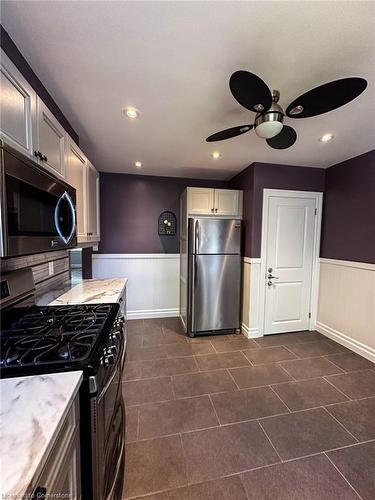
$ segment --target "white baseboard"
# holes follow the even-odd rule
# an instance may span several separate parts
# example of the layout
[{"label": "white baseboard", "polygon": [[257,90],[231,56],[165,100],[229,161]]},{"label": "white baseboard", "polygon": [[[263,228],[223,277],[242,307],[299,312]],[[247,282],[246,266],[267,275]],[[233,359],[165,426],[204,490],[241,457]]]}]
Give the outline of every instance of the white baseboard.
[{"label": "white baseboard", "polygon": [[322,323],[318,322],[316,324],[316,330],[324,335],[346,347],[350,349],[358,354],[375,363],[375,350],[348,336],[343,333],[336,330]]},{"label": "white baseboard", "polygon": [[175,317],[179,317],[179,308],[171,308],[169,309],[164,309],[142,310],[135,310],[127,312],[127,317],[129,320],[136,319],[149,319],[158,318]]},{"label": "white baseboard", "polygon": [[248,338],[258,338],[263,336],[260,333],[258,328],[254,328],[256,327],[251,328],[247,325],[245,323],[241,323],[241,332]]}]

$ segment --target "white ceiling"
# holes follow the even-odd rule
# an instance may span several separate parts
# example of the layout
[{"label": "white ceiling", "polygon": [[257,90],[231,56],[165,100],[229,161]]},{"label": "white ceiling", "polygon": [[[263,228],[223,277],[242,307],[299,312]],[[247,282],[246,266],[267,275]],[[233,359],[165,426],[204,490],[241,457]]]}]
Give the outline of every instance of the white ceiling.
[{"label": "white ceiling", "polygon": [[[4,1],[2,5],[2,23],[37,74],[55,99],[80,136],[82,147],[99,170],[157,175],[226,179],[255,161],[319,167],[326,167],[375,148],[375,2],[342,2],[146,2]],[[298,132],[298,140],[294,146],[284,151],[273,150],[252,132],[227,141],[211,144],[205,142],[205,137],[224,128],[253,122],[254,114],[241,107],[231,95],[228,84],[230,75],[237,69],[245,69],[260,75],[270,87],[281,91],[280,104],[285,107],[297,96],[316,86],[335,79],[351,76],[362,76],[370,82],[366,91],[354,101],[335,111],[316,117],[298,120],[285,119]],[[141,110],[141,118],[133,123],[122,116],[122,108],[131,105]],[[336,137],[331,143],[322,144],[317,138],[328,131]],[[216,148],[224,155],[220,160],[213,161],[209,155]],[[141,170],[134,167],[135,159],[144,162]]]}]

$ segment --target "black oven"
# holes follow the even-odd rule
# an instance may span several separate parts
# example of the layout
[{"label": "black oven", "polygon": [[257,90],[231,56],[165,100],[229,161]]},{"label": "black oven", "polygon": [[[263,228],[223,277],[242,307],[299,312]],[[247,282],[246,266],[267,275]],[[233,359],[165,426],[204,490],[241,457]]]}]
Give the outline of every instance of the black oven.
[{"label": "black oven", "polygon": [[37,253],[76,246],[77,242],[76,233],[76,213],[75,209],[76,197],[75,189],[37,165],[37,164],[6,145],[0,144],[1,163],[0,174],[1,190],[0,223],[1,227],[0,238],[0,257],[7,257]]}]

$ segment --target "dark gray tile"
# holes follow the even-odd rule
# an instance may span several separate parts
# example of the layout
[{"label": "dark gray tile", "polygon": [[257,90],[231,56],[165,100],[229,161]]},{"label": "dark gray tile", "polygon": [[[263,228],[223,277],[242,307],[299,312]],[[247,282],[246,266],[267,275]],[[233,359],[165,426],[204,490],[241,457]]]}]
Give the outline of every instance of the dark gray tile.
[{"label": "dark gray tile", "polygon": [[327,409],[335,418],[343,424],[345,428],[355,436],[358,440],[363,441],[375,439],[375,398],[370,398],[357,401],[353,401],[329,406]]},{"label": "dark gray tile", "polygon": [[126,414],[126,424],[125,441],[128,442],[137,441],[138,437],[138,407],[127,407],[125,412]]},{"label": "dark gray tile", "polygon": [[137,442],[127,444],[126,448],[125,469],[125,498],[133,497],[139,495],[143,495],[177,487],[187,485],[187,479],[185,470],[183,452],[179,435]]},{"label": "dark gray tile", "polygon": [[206,394],[235,390],[236,386],[229,374],[226,370],[213,371],[201,372],[193,374],[179,375],[172,377],[174,390],[176,398],[189,397]]},{"label": "dark gray tile", "polygon": [[267,418],[261,421],[262,426],[271,440],[283,460],[296,458],[351,444],[355,441],[327,411],[322,408],[318,408],[295,413]]},{"label": "dark gray tile", "polygon": [[244,351],[244,353],[251,363],[255,365],[276,362],[285,360],[296,359],[297,357],[287,349],[283,346],[277,346],[271,347],[249,350],[250,351]]},{"label": "dark gray tile", "polygon": [[141,366],[140,362],[134,361],[130,361],[125,363],[124,371],[123,380],[135,380],[141,378]]},{"label": "dark gray tile", "polygon": [[259,418],[289,412],[286,406],[280,400],[274,392],[268,387],[260,387],[262,388],[248,389],[237,391],[232,391],[219,394],[215,394],[211,396],[215,409],[221,424],[226,424]]},{"label": "dark gray tile", "polygon": [[247,492],[248,500],[358,500],[358,497],[344,479],[327,458],[323,455],[319,455],[274,465],[242,474],[241,478]]},{"label": "dark gray tile", "polygon": [[209,481],[173,490],[168,492],[164,500],[247,500],[247,496],[243,485],[239,477],[240,476],[232,476],[210,481]]},{"label": "dark gray tile", "polygon": [[167,357],[165,350],[165,346],[155,346],[151,347],[147,347],[143,348],[144,347],[128,348],[127,351],[127,361],[137,361],[151,359],[161,359]]},{"label": "dark gray tile", "polygon": [[184,357],[182,358],[171,358],[163,359],[147,360],[140,362],[141,370],[141,378],[152,378],[157,377],[174,375],[186,373],[192,373],[198,371],[198,367],[194,357]]},{"label": "dark gray tile", "polygon": [[237,424],[183,434],[182,438],[187,474],[189,482],[198,482],[223,476],[278,462],[278,457],[270,443],[257,422],[246,422]]},{"label": "dark gray tile", "polygon": [[319,341],[315,342],[308,342],[292,345],[288,347],[291,351],[301,358],[306,358],[310,357],[326,355],[336,353],[341,351],[341,346],[338,344],[334,345],[329,343],[326,341]]},{"label": "dark gray tile", "polygon": [[184,432],[198,429],[202,429],[219,425],[214,409],[208,396],[197,397],[182,399],[139,407],[139,439],[145,439]]},{"label": "dark gray tile", "polygon": [[292,380],[292,377],[279,366],[275,364],[269,364],[267,365],[262,365],[231,369],[229,370],[240,389],[256,387],[278,383]]},{"label": "dark gray tile", "polygon": [[169,358],[178,357],[198,355],[207,354],[211,354],[215,353],[214,349],[210,343],[177,343],[173,344],[169,344],[165,346],[165,350]]},{"label": "dark gray tile", "polygon": [[342,353],[328,356],[327,357],[330,361],[345,371],[352,371],[366,369],[375,369],[375,364],[359,355],[355,353],[351,352]]},{"label": "dark gray tile", "polygon": [[294,333],[286,333],[282,334],[278,334],[266,335],[262,337],[256,338],[255,341],[260,347],[270,347],[286,345],[290,345],[294,344],[299,343],[298,334]]},{"label": "dark gray tile", "polygon": [[307,342],[311,342],[323,340],[327,340],[327,337],[320,333],[316,331],[300,331],[302,332],[297,332],[296,331],[295,336],[298,341],[302,343]]},{"label": "dark gray tile", "polygon": [[374,500],[375,496],[375,442],[370,442],[330,452],[328,455],[335,465],[364,500]]},{"label": "dark gray tile", "polygon": [[282,362],[279,364],[291,375],[296,379],[299,380],[314,378],[321,376],[342,373],[341,369],[332,363],[325,357],[317,357],[313,358],[299,359],[295,360]]},{"label": "dark gray tile", "polygon": [[249,366],[250,364],[248,360],[241,351],[235,351],[233,352],[225,352],[217,354],[203,355],[196,357],[197,363],[201,371],[210,370],[224,368],[228,368],[245,366]]},{"label": "dark gray tile", "polygon": [[159,402],[173,399],[172,385],[170,377],[164,377],[160,378],[123,382],[122,389],[125,403],[127,406],[131,406],[154,402]]},{"label": "dark gray tile", "polygon": [[227,341],[219,339],[215,340],[212,340],[212,344],[214,347],[215,351],[220,352],[224,352],[239,351],[259,348],[253,339],[248,339],[241,335],[237,337],[237,336],[232,339],[227,339]]},{"label": "dark gray tile", "polygon": [[182,343],[186,344],[186,339],[178,334],[172,333],[165,334],[161,332],[143,335],[143,347],[150,347],[162,345],[167,344]]},{"label": "dark gray tile", "polygon": [[375,372],[370,370],[361,371],[348,373],[326,377],[331,383],[349,397],[353,399],[365,398],[366,397],[375,396]]},{"label": "dark gray tile", "polygon": [[312,379],[295,382],[290,382],[273,386],[273,388],[291,411],[301,410],[340,402],[349,400],[342,393],[337,390],[329,383],[322,378],[315,378],[317,379]]}]

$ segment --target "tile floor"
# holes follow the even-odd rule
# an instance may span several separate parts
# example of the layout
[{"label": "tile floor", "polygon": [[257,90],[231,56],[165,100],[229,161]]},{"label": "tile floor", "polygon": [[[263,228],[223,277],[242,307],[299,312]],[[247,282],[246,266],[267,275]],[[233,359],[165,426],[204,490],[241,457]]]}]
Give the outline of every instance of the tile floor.
[{"label": "tile floor", "polygon": [[128,350],[122,387],[126,406],[127,425],[124,499],[141,497],[149,500],[375,500],[375,365],[316,332],[302,332],[272,336],[251,340],[241,336],[215,336],[191,339],[184,336],[177,318],[155,320],[134,320],[128,322]]}]

